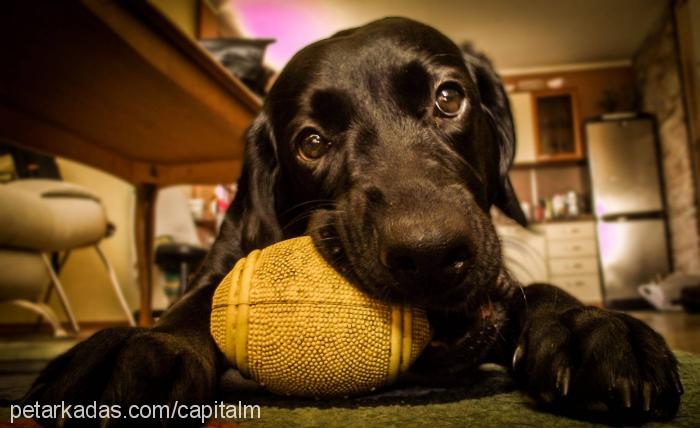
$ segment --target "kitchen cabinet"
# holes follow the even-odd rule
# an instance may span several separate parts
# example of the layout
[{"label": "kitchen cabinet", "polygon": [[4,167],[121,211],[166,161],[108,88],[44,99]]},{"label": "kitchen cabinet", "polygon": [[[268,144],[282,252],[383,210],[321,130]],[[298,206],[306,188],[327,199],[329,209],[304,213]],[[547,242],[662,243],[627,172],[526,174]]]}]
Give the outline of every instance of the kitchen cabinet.
[{"label": "kitchen cabinet", "polygon": [[578,100],[575,90],[549,90],[547,91],[539,91],[531,93],[534,131],[535,139],[535,156],[537,161],[549,161],[574,160],[583,158],[578,109]]},{"label": "kitchen cabinet", "polygon": [[546,236],[549,277],[549,282],[563,289],[585,303],[593,303],[598,304],[603,301],[599,277],[599,273],[595,221],[569,221],[535,225],[532,230]]},{"label": "kitchen cabinet", "polygon": [[555,285],[563,289],[581,301],[588,304],[601,304],[602,300],[600,289],[600,283],[597,275],[589,274],[568,274],[566,275],[552,275],[550,282]]},{"label": "kitchen cabinet", "polygon": [[575,90],[571,89],[564,90],[545,90],[529,92],[513,92],[508,94],[515,128],[516,146],[516,152],[514,161],[515,165],[532,165],[538,163],[544,164],[548,162],[581,160],[584,156],[580,132],[580,122],[578,110],[578,98]]},{"label": "kitchen cabinet", "polygon": [[600,285],[595,223],[591,221],[568,221],[560,222],[537,224],[528,229],[512,225],[496,227],[502,241],[504,264],[514,277],[525,285],[535,282],[548,282],[563,289],[586,304],[601,304],[603,300]]}]

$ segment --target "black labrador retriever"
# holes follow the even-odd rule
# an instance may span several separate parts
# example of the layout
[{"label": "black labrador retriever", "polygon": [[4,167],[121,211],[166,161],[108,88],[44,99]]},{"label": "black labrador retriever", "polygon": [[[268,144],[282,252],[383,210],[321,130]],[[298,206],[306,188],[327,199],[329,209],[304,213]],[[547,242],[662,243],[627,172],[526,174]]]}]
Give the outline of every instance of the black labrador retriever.
[{"label": "black labrador retriever", "polygon": [[[48,364],[27,395],[24,402],[114,403],[119,404],[166,403],[193,404],[214,401],[219,377],[226,366],[209,333],[209,311],[213,290],[238,259],[250,251],[293,236],[309,233],[323,256],[364,291],[384,299],[410,302],[427,308],[436,331],[435,345],[428,348],[415,368],[424,377],[457,378],[483,362],[493,361],[511,367],[518,384],[540,403],[556,411],[595,408],[636,421],[674,417],[682,392],[676,360],[661,337],[643,323],[623,314],[584,305],[557,288],[541,283],[522,288],[503,269],[498,238],[488,212],[493,205],[521,223],[525,222],[507,175],[515,150],[513,126],[505,91],[487,59],[471,51],[465,53],[435,29],[407,19],[389,18],[338,33],[303,49],[291,60],[272,87],[262,111],[249,132],[238,193],[191,291],[165,314],[154,328],[112,328],[100,332]],[[185,422],[165,419],[150,422],[165,425]],[[110,425],[134,423],[128,420],[112,420]]]}]

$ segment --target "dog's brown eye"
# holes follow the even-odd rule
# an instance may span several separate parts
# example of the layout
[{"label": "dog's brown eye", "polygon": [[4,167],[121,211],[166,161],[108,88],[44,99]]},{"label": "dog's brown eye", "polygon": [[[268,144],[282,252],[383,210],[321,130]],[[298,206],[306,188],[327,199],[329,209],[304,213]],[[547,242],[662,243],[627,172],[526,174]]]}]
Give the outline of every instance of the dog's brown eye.
[{"label": "dog's brown eye", "polygon": [[464,95],[457,88],[447,87],[444,86],[438,89],[436,100],[436,106],[442,114],[449,117],[453,117],[458,115],[462,109],[462,105],[464,104]]},{"label": "dog's brown eye", "polygon": [[325,139],[317,133],[308,133],[301,141],[298,147],[298,153],[301,158],[305,160],[313,160],[318,159],[325,154],[330,146],[330,142]]}]

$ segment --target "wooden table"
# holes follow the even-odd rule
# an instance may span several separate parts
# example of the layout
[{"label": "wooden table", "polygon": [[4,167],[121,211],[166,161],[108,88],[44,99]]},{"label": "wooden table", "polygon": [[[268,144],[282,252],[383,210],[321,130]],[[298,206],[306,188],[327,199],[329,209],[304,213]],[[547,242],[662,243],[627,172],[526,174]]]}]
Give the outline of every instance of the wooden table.
[{"label": "wooden table", "polygon": [[106,171],[134,184],[137,195],[135,225],[140,293],[140,325],[151,325],[154,221],[154,203],[158,187],[182,183],[218,183],[235,181],[240,171],[243,149],[243,134],[262,105],[261,101],[218,63],[146,1],[87,0],[64,2],[15,0],[3,4],[3,12],[0,16],[0,56],[0,140],[55,155],[69,158]]}]

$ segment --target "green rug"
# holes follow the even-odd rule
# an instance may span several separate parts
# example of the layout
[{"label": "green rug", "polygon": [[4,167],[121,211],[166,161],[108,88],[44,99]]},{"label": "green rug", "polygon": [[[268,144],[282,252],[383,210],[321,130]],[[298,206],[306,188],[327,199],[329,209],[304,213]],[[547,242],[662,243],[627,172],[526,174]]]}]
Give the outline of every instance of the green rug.
[{"label": "green rug", "polygon": [[[260,419],[234,420],[235,424],[254,427],[313,427],[420,426],[432,425],[436,427],[451,426],[474,427],[530,426],[539,428],[558,427],[587,427],[604,425],[557,416],[535,409],[532,401],[522,393],[515,391],[509,376],[501,372],[484,373],[483,379],[477,379],[472,387],[443,389],[395,388],[382,394],[334,402],[294,400],[263,393],[248,384],[249,391],[238,389],[227,394],[228,403],[260,404]],[[650,423],[645,426],[700,427],[700,356],[677,352],[681,366],[681,375],[685,391],[678,416],[673,421],[666,423]],[[25,364],[26,374],[12,366],[0,371],[0,375],[4,372],[6,382],[0,382],[0,397],[6,399],[16,399],[25,392],[41,366]],[[9,408],[0,406],[0,421],[9,419]]]},{"label": "green rug", "polygon": [[[262,395],[258,397],[251,396],[241,400],[245,404],[260,404],[260,419],[236,420],[238,424],[254,427],[305,427],[424,426],[429,425],[440,426],[480,427],[489,426],[577,427],[605,426],[602,424],[556,416],[536,409],[532,401],[525,394],[515,391],[473,398],[460,398],[458,393],[451,389],[429,391],[418,397],[414,391],[402,396],[399,391],[375,398],[365,398],[333,403],[322,402],[294,401]],[[678,416],[668,423],[650,423],[644,426],[700,427],[700,356],[679,352],[677,356],[681,365],[681,375],[685,391]],[[494,379],[502,383],[498,388],[507,387],[505,376],[494,375]],[[463,395],[468,396],[475,391],[462,391]],[[235,401],[229,396],[229,402]]]},{"label": "green rug", "polygon": [[47,361],[65,352],[80,341],[75,338],[47,338],[43,336],[38,336],[35,338],[27,338],[19,340],[8,340],[0,341],[0,363],[10,361],[14,362],[19,361]]}]

